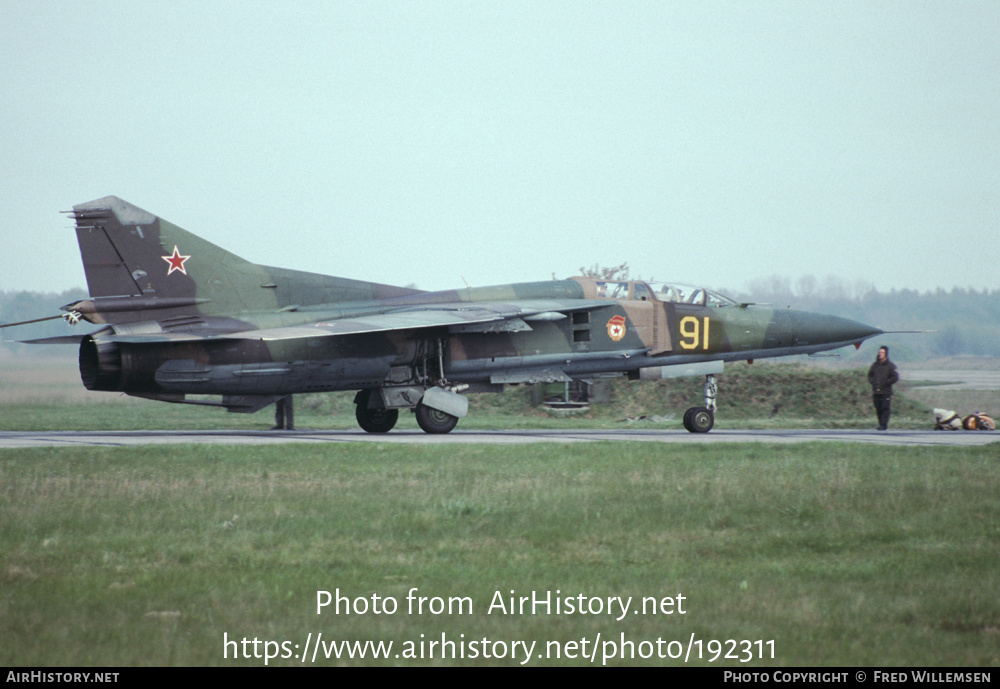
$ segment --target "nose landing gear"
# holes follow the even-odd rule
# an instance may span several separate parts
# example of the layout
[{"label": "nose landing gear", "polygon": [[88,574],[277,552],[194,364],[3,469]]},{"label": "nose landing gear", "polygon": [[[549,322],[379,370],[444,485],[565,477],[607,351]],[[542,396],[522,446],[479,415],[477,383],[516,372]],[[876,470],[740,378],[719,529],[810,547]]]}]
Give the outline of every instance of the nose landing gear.
[{"label": "nose landing gear", "polygon": [[683,419],[683,425],[690,433],[706,433],[714,427],[714,414],[717,408],[716,404],[717,388],[714,374],[706,375],[704,390],[705,400],[705,407],[690,407],[685,413]]}]

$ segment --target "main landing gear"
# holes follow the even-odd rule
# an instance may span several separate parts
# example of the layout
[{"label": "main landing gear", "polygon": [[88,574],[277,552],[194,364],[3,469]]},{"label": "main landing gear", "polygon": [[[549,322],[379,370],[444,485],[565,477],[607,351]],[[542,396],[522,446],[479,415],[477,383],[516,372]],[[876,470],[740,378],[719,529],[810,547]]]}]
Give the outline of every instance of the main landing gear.
[{"label": "main landing gear", "polygon": [[683,419],[683,425],[690,433],[707,433],[714,427],[714,414],[717,408],[715,403],[717,394],[715,375],[710,374],[706,376],[704,389],[705,401],[705,407],[690,407],[685,413]]},{"label": "main landing gear", "polygon": [[434,434],[444,434],[449,432],[454,429],[458,421],[457,417],[442,411],[432,408],[420,403],[414,410],[417,422],[421,429],[427,433]]},{"label": "main landing gear", "polygon": [[371,433],[387,433],[397,424],[400,409],[410,409],[415,415],[418,424],[423,431],[430,434],[447,434],[456,427],[459,419],[465,416],[468,410],[468,399],[456,392],[439,387],[422,388],[414,386],[396,386],[379,389],[367,389],[359,391],[355,397],[357,423],[365,431]]},{"label": "main landing gear", "polygon": [[364,431],[371,433],[387,433],[394,427],[398,419],[398,409],[368,409],[369,400],[372,390],[361,390],[356,397],[356,418],[359,425]]}]

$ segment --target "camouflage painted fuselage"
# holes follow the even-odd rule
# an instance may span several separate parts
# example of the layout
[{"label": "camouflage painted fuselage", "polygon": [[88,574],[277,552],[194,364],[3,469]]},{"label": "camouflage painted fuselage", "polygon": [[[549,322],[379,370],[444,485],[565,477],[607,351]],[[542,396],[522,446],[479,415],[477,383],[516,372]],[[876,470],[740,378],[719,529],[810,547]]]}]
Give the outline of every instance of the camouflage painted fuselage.
[{"label": "camouflage painted fuselage", "polygon": [[222,395],[221,404],[234,411],[254,411],[285,394],[339,390],[380,391],[371,406],[391,409],[415,407],[428,389],[498,391],[510,384],[620,376],[647,378],[706,372],[705,363],[812,353],[858,343],[882,331],[849,320],[809,313],[736,304],[702,289],[685,293],[636,281],[608,281],[586,278],[428,292],[252,264],[114,196],[73,208],[91,298],[63,308],[102,328],[80,339],[80,369],[88,389],[117,391],[179,403],[188,395]]}]

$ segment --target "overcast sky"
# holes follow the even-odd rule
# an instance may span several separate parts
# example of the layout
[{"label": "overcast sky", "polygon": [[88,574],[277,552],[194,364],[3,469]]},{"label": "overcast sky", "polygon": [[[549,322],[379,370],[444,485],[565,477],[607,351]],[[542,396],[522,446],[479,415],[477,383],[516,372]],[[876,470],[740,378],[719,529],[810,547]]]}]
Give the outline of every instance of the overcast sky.
[{"label": "overcast sky", "polygon": [[1000,288],[1000,2],[529,2],[247,2],[93,2],[0,0],[0,239],[0,289],[56,291],[85,285],[72,223],[58,212],[106,195],[118,195],[254,262],[373,281],[437,289],[572,276],[583,266],[628,263],[634,275],[739,289],[769,275],[831,277],[887,289]]}]

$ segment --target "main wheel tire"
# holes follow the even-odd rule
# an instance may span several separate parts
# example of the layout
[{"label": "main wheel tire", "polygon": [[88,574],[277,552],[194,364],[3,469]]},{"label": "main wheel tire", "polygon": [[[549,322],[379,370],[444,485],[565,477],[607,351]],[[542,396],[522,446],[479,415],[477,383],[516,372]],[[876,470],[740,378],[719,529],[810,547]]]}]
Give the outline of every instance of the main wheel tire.
[{"label": "main wheel tire", "polygon": [[447,413],[429,407],[421,403],[416,407],[415,412],[417,422],[421,429],[427,433],[438,434],[442,434],[447,433],[454,429],[458,422],[458,418]]},{"label": "main wheel tire", "polygon": [[684,414],[684,426],[689,432],[696,433],[707,433],[714,427],[714,415],[709,409],[702,407],[691,408]]},{"label": "main wheel tire", "polygon": [[370,389],[359,393],[356,405],[356,418],[359,425],[363,430],[369,433],[387,433],[394,427],[398,419],[398,409],[369,409],[368,404],[371,393]]},{"label": "main wheel tire", "polygon": [[683,424],[684,428],[693,433],[690,423],[690,418],[692,414],[697,408],[690,408],[685,411],[683,418]]}]

